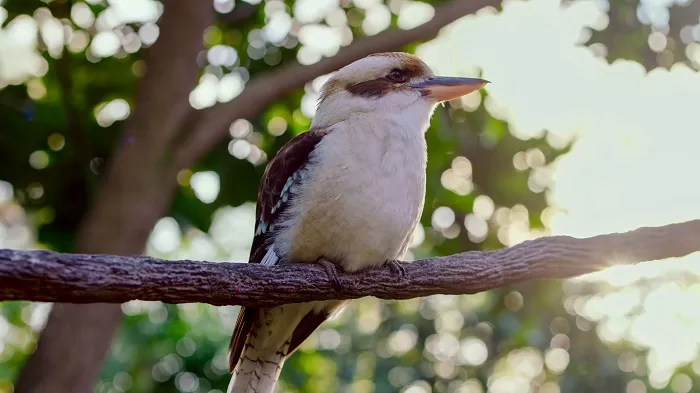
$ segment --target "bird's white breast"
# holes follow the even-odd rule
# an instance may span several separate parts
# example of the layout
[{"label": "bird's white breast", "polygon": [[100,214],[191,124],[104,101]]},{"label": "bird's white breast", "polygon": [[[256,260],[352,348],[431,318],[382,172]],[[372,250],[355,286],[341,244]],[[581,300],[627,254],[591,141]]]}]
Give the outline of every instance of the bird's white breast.
[{"label": "bird's white breast", "polygon": [[313,152],[308,170],[308,180],[301,186],[294,206],[290,209],[289,222],[275,239],[275,247],[287,260],[311,262],[321,257],[337,261],[349,272],[401,257],[411,239],[415,227],[422,212],[425,189],[426,150],[423,125],[416,121],[406,129],[399,121],[384,121],[364,115],[336,125],[331,133],[322,140]]}]

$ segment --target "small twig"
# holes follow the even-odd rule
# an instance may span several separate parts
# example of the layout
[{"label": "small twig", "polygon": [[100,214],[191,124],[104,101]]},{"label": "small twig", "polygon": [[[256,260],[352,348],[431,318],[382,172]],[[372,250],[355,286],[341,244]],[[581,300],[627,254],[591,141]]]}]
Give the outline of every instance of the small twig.
[{"label": "small twig", "polygon": [[496,251],[463,253],[441,258],[430,258],[408,263],[401,263],[403,278],[397,280],[395,267],[387,266],[351,274],[338,270],[330,275],[322,264],[287,264],[276,266],[241,263],[222,263],[187,261],[165,261],[151,258],[98,255],[62,254],[46,251],[24,251],[0,250],[0,300],[21,300],[82,303],[119,303],[137,299],[175,303],[201,302],[216,305],[270,306],[308,301],[339,300],[373,296],[384,299],[404,299],[437,294],[470,294],[532,280],[571,277],[596,271],[617,264],[631,264],[644,261],[683,256],[700,250],[700,219],[689,222],[580,239],[564,236],[544,237]]}]

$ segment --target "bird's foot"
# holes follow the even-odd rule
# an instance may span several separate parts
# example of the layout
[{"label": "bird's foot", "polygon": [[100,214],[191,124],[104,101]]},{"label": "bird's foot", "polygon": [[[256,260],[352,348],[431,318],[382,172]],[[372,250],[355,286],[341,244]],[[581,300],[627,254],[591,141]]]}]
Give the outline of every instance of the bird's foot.
[{"label": "bird's foot", "polygon": [[318,261],[325,269],[334,290],[338,291],[342,289],[342,286],[338,277],[338,266],[334,263],[324,258],[320,258]]},{"label": "bird's foot", "polygon": [[387,264],[395,277],[396,277],[397,281],[401,282],[405,280],[406,276],[406,271],[404,267],[401,263],[401,262],[394,260],[388,260]]}]

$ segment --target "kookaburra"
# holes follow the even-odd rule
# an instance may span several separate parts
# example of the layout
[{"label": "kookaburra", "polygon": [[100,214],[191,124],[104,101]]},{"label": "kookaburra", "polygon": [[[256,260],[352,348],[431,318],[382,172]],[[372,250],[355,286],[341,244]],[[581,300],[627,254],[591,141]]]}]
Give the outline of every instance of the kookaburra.
[{"label": "kookaburra", "polygon": [[[351,272],[392,262],[402,257],[409,245],[423,209],[427,158],[424,134],[436,105],[441,102],[457,98],[483,87],[488,81],[472,78],[437,77],[418,57],[404,53],[381,53],[368,56],[339,69],[322,87],[318,107],[309,130],[290,140],[268,164],[260,185],[257,200],[255,233],[249,262],[270,265],[285,263],[333,263],[341,270]],[[344,305],[346,301],[320,301],[269,308],[241,308],[229,350],[230,367],[233,374],[228,393],[271,393],[278,379],[283,363],[312,332]]]}]

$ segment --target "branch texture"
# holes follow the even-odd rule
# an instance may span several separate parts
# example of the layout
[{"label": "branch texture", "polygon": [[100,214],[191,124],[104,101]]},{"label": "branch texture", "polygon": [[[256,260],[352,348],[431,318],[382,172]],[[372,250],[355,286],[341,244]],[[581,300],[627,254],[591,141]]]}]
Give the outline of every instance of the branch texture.
[{"label": "branch texture", "polygon": [[198,123],[188,131],[188,136],[180,145],[181,147],[176,156],[177,169],[190,166],[215,145],[228,135],[228,127],[236,119],[251,119],[276,100],[296,88],[302,87],[309,81],[317,77],[334,71],[356,60],[373,53],[397,50],[405,45],[434,37],[445,26],[464,16],[475,12],[489,5],[494,6],[500,4],[500,0],[453,0],[437,8],[432,19],[423,24],[409,30],[391,29],[373,36],[358,39],[348,46],[342,49],[334,56],[310,65],[303,65],[295,62],[286,66],[278,67],[259,76],[248,83],[245,89],[238,97],[227,103],[223,103],[201,111],[198,115]]},{"label": "branch texture", "polygon": [[173,303],[201,302],[217,305],[269,306],[316,300],[349,299],[372,296],[384,299],[404,299],[437,294],[470,294],[537,279],[566,278],[596,271],[609,266],[683,256],[700,250],[700,219],[688,222],[581,239],[563,236],[545,237],[496,251],[463,253],[445,257],[425,259],[409,263],[401,262],[398,269],[389,266],[348,274],[330,269],[321,264],[288,264],[277,266],[266,266],[255,264],[184,261],[165,261],[151,258],[102,255],[61,254],[48,251],[28,251],[0,250],[0,300],[21,300],[84,303],[119,303],[137,299]]}]

